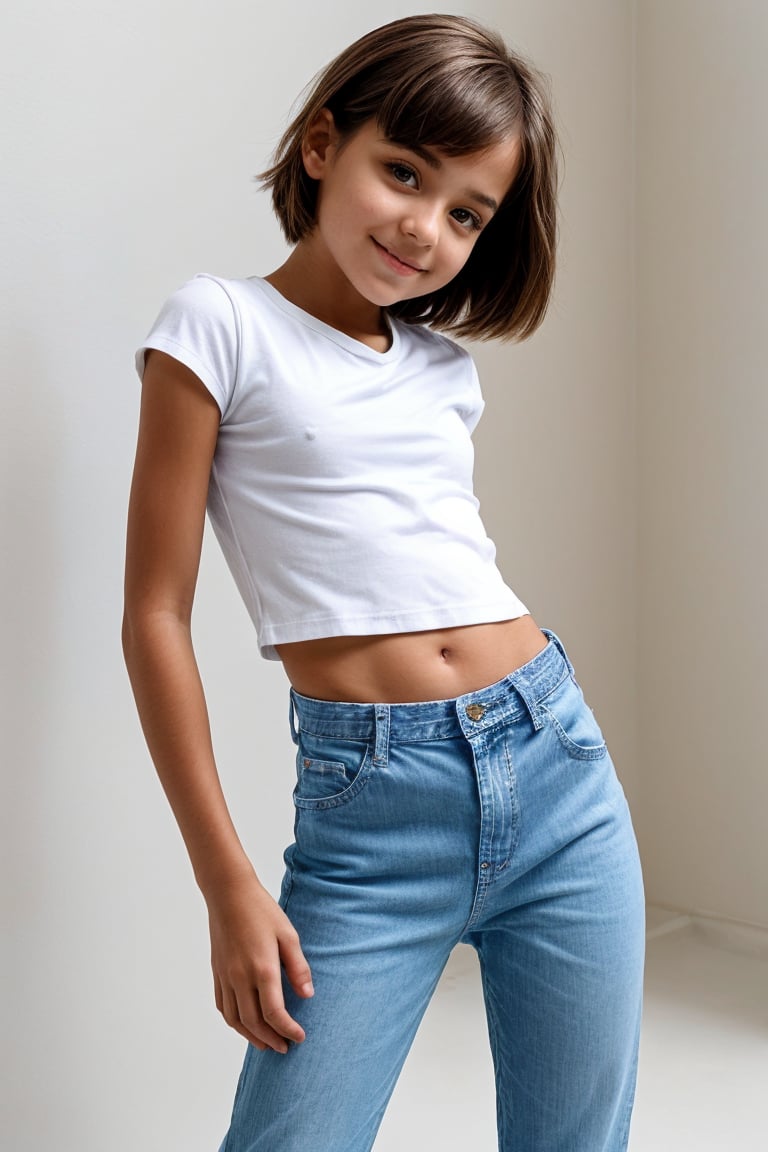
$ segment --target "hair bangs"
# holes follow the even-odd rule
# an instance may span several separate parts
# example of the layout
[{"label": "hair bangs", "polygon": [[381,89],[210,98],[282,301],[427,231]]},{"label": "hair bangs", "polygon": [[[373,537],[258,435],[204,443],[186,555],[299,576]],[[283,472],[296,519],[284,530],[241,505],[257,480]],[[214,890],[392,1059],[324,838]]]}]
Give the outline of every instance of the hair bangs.
[{"label": "hair bangs", "polygon": [[467,155],[519,134],[522,121],[522,104],[519,89],[507,70],[500,76],[498,66],[479,71],[474,64],[456,68],[452,61],[441,61],[441,66],[431,69],[421,69],[418,78],[407,77],[387,93],[377,113],[377,121],[383,135],[405,146],[429,144],[452,156]]}]

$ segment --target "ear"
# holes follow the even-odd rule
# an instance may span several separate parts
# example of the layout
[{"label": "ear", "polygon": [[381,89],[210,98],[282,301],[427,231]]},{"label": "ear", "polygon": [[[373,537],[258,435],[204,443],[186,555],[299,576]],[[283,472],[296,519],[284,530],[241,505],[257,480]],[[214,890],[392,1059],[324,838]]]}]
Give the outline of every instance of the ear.
[{"label": "ear", "polygon": [[310,177],[321,180],[327,171],[331,156],[338,139],[338,135],[331,110],[325,107],[320,110],[307,129],[302,145],[302,157],[305,170]]}]

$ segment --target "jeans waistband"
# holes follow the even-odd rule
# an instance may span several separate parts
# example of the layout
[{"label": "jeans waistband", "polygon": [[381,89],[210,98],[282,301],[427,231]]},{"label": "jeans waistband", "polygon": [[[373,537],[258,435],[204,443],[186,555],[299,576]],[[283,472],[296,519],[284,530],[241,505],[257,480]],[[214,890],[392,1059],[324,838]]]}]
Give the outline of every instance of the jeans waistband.
[{"label": "jeans waistband", "polygon": [[290,688],[289,718],[294,742],[298,742],[298,734],[294,718],[294,708],[299,729],[319,735],[362,740],[411,742],[475,734],[502,721],[513,722],[529,713],[536,729],[541,726],[537,705],[574,670],[560,638],[552,630],[541,628],[550,641],[545,648],[525,664],[496,682],[478,690],[449,699],[387,704],[321,700],[303,695]]}]

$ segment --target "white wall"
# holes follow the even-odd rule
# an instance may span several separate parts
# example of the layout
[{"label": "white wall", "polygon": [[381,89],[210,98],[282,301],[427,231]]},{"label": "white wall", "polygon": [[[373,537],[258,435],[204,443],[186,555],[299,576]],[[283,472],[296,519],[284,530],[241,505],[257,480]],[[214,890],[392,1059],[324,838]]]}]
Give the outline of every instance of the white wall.
[{"label": "white wall", "polygon": [[638,4],[638,146],[637,150],[639,527],[639,773],[642,781],[641,840],[649,896],[669,904],[768,925],[768,762],[761,727],[768,697],[766,590],[768,586],[768,537],[766,531],[768,395],[764,339],[768,278],[768,158],[766,150],[768,7],[758,0],[723,3],[695,0],[646,0]]},{"label": "white wall", "polygon": [[[198,269],[234,276],[271,270],[284,252],[266,202],[250,182],[279,135],[291,102],[311,73],[347,42],[373,25],[433,4],[295,3],[288,9],[229,0],[217,4],[30,0],[3,12],[5,142],[2,172],[4,283],[3,484],[3,771],[2,820],[5,1003],[2,1143],[19,1151],[118,1152],[214,1149],[226,1123],[243,1044],[219,1022],[211,996],[204,909],[141,739],[119,647],[124,522],[139,405],[131,357],[166,294]],[[562,634],[610,740],[619,771],[633,796],[639,791],[634,758],[635,551],[631,246],[632,170],[631,4],[600,0],[487,3],[472,6],[552,74],[566,153],[561,264],[556,297],[544,329],[527,346],[478,349],[489,408],[478,432],[478,492],[506,576],[540,621]],[[266,882],[276,888],[292,818],[286,683],[280,665],[259,661],[247,616],[211,541],[205,550],[195,622],[199,658],[208,691],[219,763],[240,829]],[[451,1136],[448,1110],[436,1135],[436,1144]]]},{"label": "white wall", "polygon": [[634,368],[632,354],[632,5],[611,0],[549,0],[546,4],[494,4],[492,18],[511,44],[532,56],[552,77],[565,160],[562,185],[562,227],[556,295],[542,329],[524,345],[479,345],[476,350],[488,406],[475,437],[477,452],[476,482],[486,524],[497,545],[501,568],[540,625],[551,627],[561,636],[608,739],[614,761],[631,801],[638,793],[635,753],[636,541],[634,452]]}]

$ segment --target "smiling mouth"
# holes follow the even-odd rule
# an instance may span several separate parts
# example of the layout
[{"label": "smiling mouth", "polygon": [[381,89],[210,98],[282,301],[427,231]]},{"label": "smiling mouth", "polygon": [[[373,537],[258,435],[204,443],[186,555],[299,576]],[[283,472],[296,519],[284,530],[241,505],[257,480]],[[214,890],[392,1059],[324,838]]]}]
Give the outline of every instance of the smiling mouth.
[{"label": "smiling mouth", "polygon": [[387,248],[372,237],[376,246],[395,270],[405,273],[417,273],[426,271],[422,267],[404,260],[395,253]]}]

